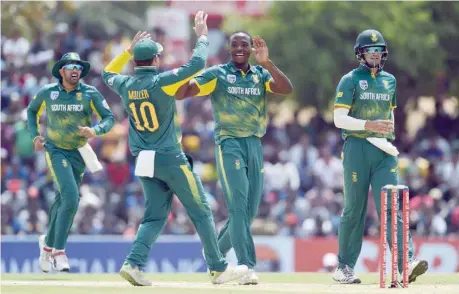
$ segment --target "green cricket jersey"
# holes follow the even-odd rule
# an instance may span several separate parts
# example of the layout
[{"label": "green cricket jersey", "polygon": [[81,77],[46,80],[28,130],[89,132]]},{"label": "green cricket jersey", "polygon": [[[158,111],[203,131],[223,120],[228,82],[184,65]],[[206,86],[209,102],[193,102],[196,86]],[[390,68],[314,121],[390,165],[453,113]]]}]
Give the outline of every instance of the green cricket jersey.
[{"label": "green cricket jersey", "polygon": [[213,66],[195,78],[196,83],[200,90],[198,96],[210,95],[212,104],[214,118],[216,123],[215,130],[215,140],[217,144],[227,138],[240,138],[252,136],[262,137],[266,133],[267,121],[267,92],[271,92],[270,86],[271,74],[261,66],[254,66],[252,64],[246,74],[240,70],[231,62],[225,64]]},{"label": "green cricket jersey", "polygon": [[[396,106],[396,80],[394,76],[384,71],[379,71],[374,77],[367,66],[361,65],[342,77],[336,90],[335,107],[345,107],[350,109],[349,116],[359,119],[366,120],[389,120],[393,119],[392,115],[392,111]],[[364,130],[362,131],[352,131],[343,129],[343,138],[350,136],[362,138],[373,137],[384,137],[391,141],[395,139],[395,133],[385,135]]]},{"label": "green cricket jersey", "polygon": [[161,153],[174,153],[182,151],[181,142],[181,132],[176,113],[175,94],[180,86],[186,83],[204,69],[209,50],[207,38],[200,38],[197,42],[194,52],[189,62],[177,69],[158,74],[157,68],[151,66],[135,67],[135,76],[120,75],[121,70],[131,57],[130,53],[125,51],[115,58],[102,72],[102,77],[105,83],[120,96],[129,116],[129,144],[131,152],[135,157],[141,150],[154,150]]},{"label": "green cricket jersey", "polygon": [[91,125],[93,111],[95,112],[100,121],[94,128],[97,135],[102,135],[108,132],[113,126],[115,121],[114,116],[104,98],[101,94],[95,87],[79,82],[74,90],[67,92],[60,83],[54,83],[46,85],[39,90],[30,103],[27,109],[27,119],[29,129],[33,138],[39,137],[39,118],[46,109],[46,141],[51,143],[60,148],[70,150],[79,148],[86,144],[87,139],[79,135],[79,126],[86,127]]}]

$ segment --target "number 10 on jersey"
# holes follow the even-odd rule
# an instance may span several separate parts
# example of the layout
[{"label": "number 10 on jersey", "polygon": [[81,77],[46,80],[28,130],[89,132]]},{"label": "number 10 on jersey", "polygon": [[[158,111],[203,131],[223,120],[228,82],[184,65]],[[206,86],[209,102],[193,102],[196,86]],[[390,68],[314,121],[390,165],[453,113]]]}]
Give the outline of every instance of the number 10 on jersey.
[{"label": "number 10 on jersey", "polygon": [[[145,101],[138,105],[133,102],[129,104],[129,108],[131,109],[135,122],[137,130],[142,131],[148,130],[150,132],[156,131],[159,127],[159,125],[154,105],[150,102]],[[140,112],[140,120],[138,113]]]}]

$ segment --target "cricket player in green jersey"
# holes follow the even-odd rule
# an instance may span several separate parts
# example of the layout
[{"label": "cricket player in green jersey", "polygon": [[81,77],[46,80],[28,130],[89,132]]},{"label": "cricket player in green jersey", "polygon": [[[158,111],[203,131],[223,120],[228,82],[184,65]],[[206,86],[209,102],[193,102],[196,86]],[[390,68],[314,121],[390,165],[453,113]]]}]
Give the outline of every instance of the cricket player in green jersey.
[{"label": "cricket player in green jersey", "polygon": [[[398,185],[398,171],[397,148],[391,143],[395,139],[394,126],[394,115],[393,111],[396,107],[396,80],[394,76],[383,70],[388,54],[387,45],[381,33],[375,30],[364,30],[357,38],[354,48],[357,59],[360,63],[358,67],[342,77],[337,87],[334,108],[334,120],[335,126],[342,129],[343,137],[345,141],[343,149],[344,184],[344,207],[340,221],[339,234],[339,265],[333,275],[334,280],[341,283],[349,284],[362,282],[354,275],[354,268],[360,253],[362,246],[369,189],[370,185],[378,213],[380,216],[380,197],[382,187],[386,185]],[[409,233],[409,281],[413,283],[419,275],[424,274],[428,267],[427,261],[415,260],[411,235]],[[403,222],[398,212],[398,244],[402,244]],[[399,270],[402,270],[403,247],[398,245]],[[391,229],[391,201],[389,196],[387,227]],[[391,233],[387,232],[389,246],[391,243]]]},{"label": "cricket player in green jersey", "polygon": [[[204,72],[180,88],[176,95],[176,99],[182,99],[188,97],[210,95],[215,122],[216,159],[219,175],[229,212],[229,219],[221,231],[218,238],[220,251],[225,255],[233,247],[240,265],[247,265],[251,271],[238,282],[241,284],[258,284],[258,278],[253,270],[256,264],[255,247],[250,228],[252,222],[257,214],[263,191],[264,172],[263,167],[263,152],[260,138],[265,134],[267,125],[267,93],[287,94],[291,93],[293,88],[290,81],[273,63],[269,58],[268,48],[264,40],[257,36],[252,39],[250,35],[245,32],[236,32],[229,37],[231,61],[226,64],[217,65],[209,68]],[[252,50],[259,65],[249,65],[249,60]]]},{"label": "cricket player in green jersey", "polygon": [[[39,241],[40,253],[39,264],[42,271],[46,272],[50,271],[50,260],[57,271],[70,271],[65,249],[67,240],[79,202],[79,187],[86,167],[92,172],[99,171],[102,167],[93,151],[88,143],[88,139],[97,136],[106,134],[113,127],[115,119],[106,101],[97,89],[79,81],[88,74],[90,67],[89,63],[80,59],[78,53],[67,53],[53,66],[52,73],[60,82],[44,85],[33,98],[28,107],[27,114],[28,126],[32,134],[35,150],[39,151],[45,149],[47,163],[57,189],[55,200],[50,209],[47,235],[40,236]],[[42,137],[39,130],[39,118],[46,110],[46,136]],[[93,112],[100,120],[97,125],[91,127]]]},{"label": "cricket player in green jersey", "polygon": [[[175,193],[186,210],[196,229],[206,253],[206,259],[212,283],[219,284],[238,279],[248,272],[247,266],[229,266],[218,248],[217,236],[213,216],[199,177],[193,172],[181,146],[181,133],[180,126],[176,124],[176,103],[174,97],[176,90],[204,69],[208,51],[206,16],[201,11],[196,14],[195,29],[198,40],[192,56],[188,63],[177,69],[160,73],[158,71],[162,46],[151,40],[149,34],[139,32],[135,37],[130,47],[118,56],[104,68],[102,75],[106,84],[120,96],[129,116],[129,144],[131,152],[136,158],[136,167],[135,174],[139,177],[143,187],[145,202],[145,214],[137,232],[133,246],[120,271],[120,275],[130,283],[137,286],[148,286],[152,283],[144,278],[142,269],[146,264],[151,247],[158,237],[164,226],[170,213],[172,197]],[[134,59],[135,67],[134,77],[119,74],[126,63],[130,60],[132,55]]]}]

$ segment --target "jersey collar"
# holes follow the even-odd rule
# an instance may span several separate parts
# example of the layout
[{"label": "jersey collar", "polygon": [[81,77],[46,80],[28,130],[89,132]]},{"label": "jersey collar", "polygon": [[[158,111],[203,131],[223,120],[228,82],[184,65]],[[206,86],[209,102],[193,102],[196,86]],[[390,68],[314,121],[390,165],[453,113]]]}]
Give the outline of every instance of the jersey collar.
[{"label": "jersey collar", "polygon": [[135,74],[145,74],[154,73],[158,73],[158,68],[155,66],[139,66],[134,68],[135,72]]},{"label": "jersey collar", "polygon": [[[232,61],[231,61],[227,63],[228,68],[232,73],[241,72],[243,72],[238,68],[236,67]],[[249,69],[247,73],[244,74],[246,74],[251,71],[253,73],[257,72],[256,71],[254,66],[250,64],[249,65]]]},{"label": "jersey collar", "polygon": [[[367,66],[363,64],[360,64],[358,68],[359,71],[365,72],[371,74],[371,69]],[[381,68],[377,68],[379,69],[377,70],[376,75],[378,75],[382,70]]]},{"label": "jersey collar", "polygon": [[[58,83],[58,87],[59,91],[64,91],[68,92],[67,91],[63,86],[60,80]],[[78,84],[76,86],[72,91],[77,91],[81,90],[81,82],[78,82]]]}]

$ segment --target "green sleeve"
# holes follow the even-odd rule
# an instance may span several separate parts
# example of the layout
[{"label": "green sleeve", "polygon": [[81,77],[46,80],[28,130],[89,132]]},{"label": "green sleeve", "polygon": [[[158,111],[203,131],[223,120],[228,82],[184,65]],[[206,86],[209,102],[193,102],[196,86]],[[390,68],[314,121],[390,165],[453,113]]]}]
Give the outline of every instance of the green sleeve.
[{"label": "green sleeve", "polygon": [[200,37],[198,40],[190,61],[184,65],[176,69],[169,71],[164,72],[159,75],[159,84],[161,88],[166,94],[170,96],[174,96],[178,89],[197,75],[204,69],[208,55],[209,51],[209,43],[206,37]]},{"label": "green sleeve", "polygon": [[129,77],[127,76],[102,70],[102,78],[107,86],[111,88],[116,93],[121,96],[121,90],[123,82]]},{"label": "green sleeve", "polygon": [[270,83],[273,78],[270,72],[264,68],[262,68],[262,81],[265,86],[266,92],[274,93],[273,92],[271,89]]},{"label": "green sleeve", "polygon": [[354,83],[351,74],[346,74],[348,75],[343,76],[340,81],[337,87],[335,97],[335,104],[334,102],[335,107],[340,107],[351,108],[353,101],[354,91],[355,91],[354,87]]},{"label": "green sleeve", "polygon": [[263,68],[262,71],[263,79],[263,83],[267,83],[268,82],[272,79],[273,79],[271,74],[267,69]]},{"label": "green sleeve", "polygon": [[99,121],[97,125],[93,127],[97,135],[103,135],[109,132],[112,128],[114,126],[115,120],[114,116],[108,104],[104,98],[99,91],[95,87],[91,91],[91,107],[98,117]]},{"label": "green sleeve", "polygon": [[391,104],[391,110],[397,107],[396,95],[397,89],[397,82],[394,76],[394,93],[392,97]]},{"label": "green sleeve", "polygon": [[39,131],[39,118],[43,113],[46,107],[45,95],[46,91],[44,88],[41,88],[33,98],[29,104],[27,108],[27,122],[28,128],[31,133],[33,139],[40,135]]}]

